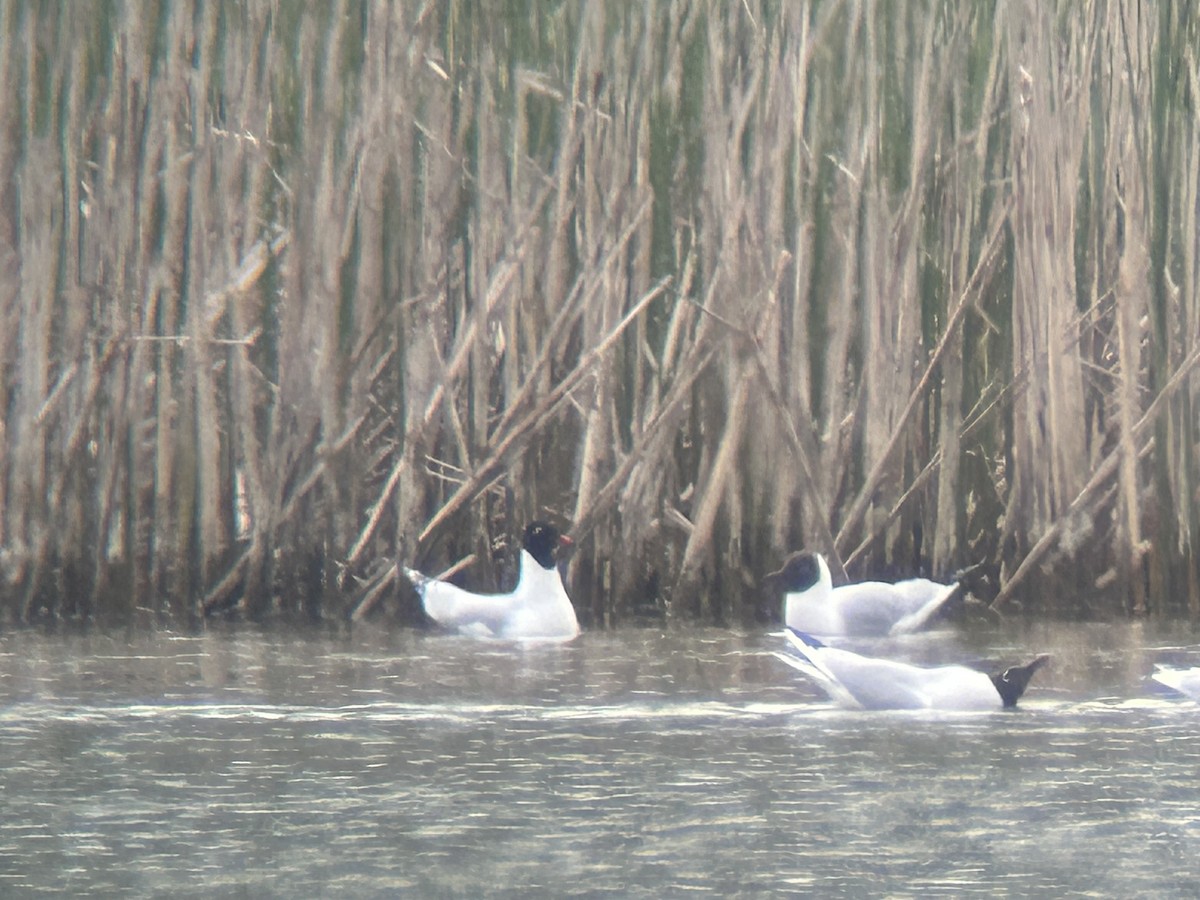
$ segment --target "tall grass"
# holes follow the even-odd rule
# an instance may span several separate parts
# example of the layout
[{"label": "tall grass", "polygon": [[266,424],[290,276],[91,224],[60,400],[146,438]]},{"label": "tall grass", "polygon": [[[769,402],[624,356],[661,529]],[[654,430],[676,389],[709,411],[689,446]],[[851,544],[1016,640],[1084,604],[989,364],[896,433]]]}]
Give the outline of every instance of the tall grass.
[{"label": "tall grass", "polygon": [[647,614],[727,623],[775,613],[757,578],[800,544],[823,550],[839,575],[944,573],[982,562],[994,607],[1055,613],[1200,612],[1195,388],[1200,350],[1198,23],[1190,9],[1109,2],[885,3],[426,3],[49,4],[0,0],[0,401],[0,541],[6,622],[72,618],[191,624],[221,610],[290,617],[362,617],[407,607],[396,560],[495,585],[527,518],[553,518],[578,538],[569,585],[586,619],[600,626]]}]

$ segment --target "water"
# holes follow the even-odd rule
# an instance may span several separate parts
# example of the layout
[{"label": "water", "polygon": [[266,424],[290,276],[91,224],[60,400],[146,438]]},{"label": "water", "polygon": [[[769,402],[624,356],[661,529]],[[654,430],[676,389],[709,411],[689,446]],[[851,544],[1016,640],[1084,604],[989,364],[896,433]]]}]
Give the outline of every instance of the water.
[{"label": "water", "polygon": [[1044,626],[1019,633],[919,636],[889,651],[913,660],[1020,660],[1037,650],[1055,654],[1017,711],[976,714],[863,713],[837,710],[768,654],[774,638],[717,631],[589,633],[568,646],[518,648],[408,632],[366,630],[341,638],[232,633],[190,637],[0,636],[0,895],[247,896],[750,896],[767,893],[907,897],[984,893],[1014,895],[1195,896],[1200,893],[1200,706],[1158,695],[1144,678],[1155,661],[1200,664],[1200,645],[1132,626]]}]

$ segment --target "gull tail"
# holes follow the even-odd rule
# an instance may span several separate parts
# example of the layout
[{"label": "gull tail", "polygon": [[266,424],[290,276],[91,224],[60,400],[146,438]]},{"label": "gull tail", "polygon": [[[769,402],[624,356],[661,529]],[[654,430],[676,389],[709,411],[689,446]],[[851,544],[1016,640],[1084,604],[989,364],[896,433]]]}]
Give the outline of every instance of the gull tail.
[{"label": "gull tail", "polygon": [[1050,661],[1050,655],[1043,654],[1038,656],[1025,665],[1009,667],[1002,673],[991,675],[991,679],[1002,699],[1004,705],[1007,709],[1016,706],[1017,702],[1024,693],[1034,673]]}]

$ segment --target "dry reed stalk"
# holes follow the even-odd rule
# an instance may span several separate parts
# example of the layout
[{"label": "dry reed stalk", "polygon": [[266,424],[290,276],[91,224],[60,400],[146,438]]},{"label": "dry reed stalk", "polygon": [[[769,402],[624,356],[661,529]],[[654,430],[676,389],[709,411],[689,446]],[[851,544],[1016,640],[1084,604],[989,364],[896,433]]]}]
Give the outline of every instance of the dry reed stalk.
[{"label": "dry reed stalk", "polygon": [[[810,454],[804,443],[789,408],[775,386],[760,348],[756,343],[755,356],[760,384],[766,387],[771,406],[782,424],[784,434],[790,446],[800,470],[799,483],[811,506],[817,510],[829,510],[828,500],[822,495],[820,486],[814,477]],[[826,518],[822,516],[812,516],[812,527],[816,533],[819,544],[825,551],[833,574],[841,580],[847,577],[842,558],[837,550],[837,545]]]},{"label": "dry reed stalk", "polygon": [[1143,578],[1138,577],[1144,552],[1141,530],[1138,448],[1133,429],[1139,406],[1139,386],[1141,329],[1139,321],[1144,311],[1133,301],[1143,294],[1147,278],[1147,261],[1145,253],[1145,235],[1140,226],[1144,210],[1138,179],[1132,179],[1125,189],[1121,204],[1130,214],[1126,228],[1124,252],[1120,253],[1118,281],[1120,292],[1127,300],[1115,305],[1118,381],[1114,399],[1118,417],[1120,460],[1118,472],[1120,518],[1118,530],[1120,549],[1117,556],[1117,567],[1123,582],[1130,585],[1132,612],[1142,615],[1147,610]]},{"label": "dry reed stalk", "polygon": [[[612,540],[616,547],[656,545],[664,484],[672,480],[671,463],[672,451],[689,410],[697,381],[707,372],[718,346],[709,336],[709,317],[705,317],[685,349],[674,342],[694,318],[694,306],[680,301],[674,306],[659,363],[652,363],[653,377],[646,379],[636,414],[639,421],[633,444],[602,487],[597,488],[586,507],[578,505],[570,532],[577,542],[584,542],[602,522],[610,529],[621,529]],[[583,564],[578,554],[573,557],[570,572],[571,585],[577,590],[601,590],[603,618],[611,623],[630,603],[635,592],[644,590],[645,568],[632,565],[610,567],[613,549],[605,547],[605,542],[593,540],[592,567],[597,583],[581,586]],[[684,263],[678,294],[686,295],[693,283],[695,256],[689,253]],[[647,568],[660,563],[647,557],[642,564]],[[642,360],[653,359],[653,351],[641,355]],[[639,317],[639,326],[648,317]]]},{"label": "dry reed stalk", "polygon": [[[990,198],[987,183],[988,147],[998,109],[1001,62],[1000,53],[990,55],[977,101],[963,84],[969,72],[966,55],[972,37],[977,37],[979,28],[988,28],[984,13],[963,9],[954,25],[954,48],[946,54],[955,70],[946,74],[953,85],[948,92],[952,106],[952,135],[971,135],[952,153],[947,172],[940,173],[945,183],[941,232],[945,239],[942,264],[946,297],[962,296],[970,279],[966,275],[976,258],[992,257],[993,274],[999,267],[997,249],[988,240],[981,250],[972,246],[978,229],[988,227],[984,221]],[[931,573],[945,573],[964,561],[961,549],[967,540],[964,495],[961,456],[965,434],[963,407],[967,369],[967,343],[962,327],[956,329],[942,361],[943,375],[937,430],[940,439],[937,451],[897,504],[898,508],[932,466],[938,467],[931,559]],[[984,291],[979,290],[973,305],[978,311]]]},{"label": "dry reed stalk", "polygon": [[[972,411],[962,419],[957,436],[951,441],[943,434],[943,448],[954,446],[962,447],[969,442],[974,434],[991,418],[1007,406],[1013,398],[1027,387],[1029,381],[1021,372],[1016,379],[992,397],[983,396]],[[846,564],[851,565],[862,557],[878,537],[879,531],[892,525],[908,502],[918,496],[934,473],[942,471],[946,449],[938,449],[919,473],[906,485],[905,490],[885,517],[875,523],[875,530],[867,534],[860,543],[846,558]],[[967,544],[967,539],[964,535],[960,540],[960,544]],[[934,572],[946,572],[947,568],[935,569]]]},{"label": "dry reed stalk", "polygon": [[[80,181],[70,177],[62,189],[70,214],[64,216],[61,240],[66,252],[59,274],[60,283],[52,310],[57,326],[47,362],[56,368],[55,383],[44,410],[55,403],[55,395],[77,397],[70,387],[85,358],[86,337],[90,316],[90,298],[81,284],[80,259],[82,223]],[[75,421],[68,420],[67,415],[55,416],[61,424],[55,425],[38,416],[49,437],[49,452],[47,496],[47,519],[68,544],[82,544],[92,532],[86,520],[87,508],[81,489],[63,489],[68,482],[75,488],[81,466],[72,452],[75,441],[86,426],[87,418],[75,407],[68,413]],[[77,45],[67,68],[65,91],[65,114],[71,131],[75,131],[81,119],[88,64],[88,50]],[[86,609],[87,599],[80,596],[85,590],[76,561],[67,561],[62,570],[63,588],[73,595],[64,601],[79,610]],[[65,172],[80,172],[79,145],[72,142],[62,148],[62,165]]]},{"label": "dry reed stalk", "polygon": [[[561,295],[566,282],[568,239],[567,197],[572,197],[580,243],[602,246],[606,215],[604,198],[596,182],[613,183],[614,169],[634,169],[628,156],[605,156],[603,139],[608,123],[590,114],[588,90],[582,79],[598,64],[592,60],[602,39],[603,22],[597,14],[600,7],[593,5],[579,33],[570,98],[576,112],[564,116],[567,130],[562,143],[569,148],[578,140],[580,157],[568,168],[559,158],[558,207],[548,263],[550,296]],[[581,446],[571,530],[578,541],[578,525],[595,503],[606,476],[614,468],[620,445],[617,405],[622,387],[617,366],[610,364],[595,374],[593,391],[583,416]],[[600,275],[600,302],[589,305],[581,322],[590,344],[620,318],[623,286],[611,268],[605,267]],[[593,542],[593,558],[608,559],[613,551],[606,529]],[[632,63],[620,45],[608,53],[608,65],[626,68]],[[583,179],[575,192],[570,190],[568,180],[577,167],[596,174],[596,179]],[[633,410],[642,407],[640,366],[636,367],[631,402]],[[629,270],[632,258],[646,255],[624,243],[622,269]],[[645,178],[635,178],[619,199],[620,203],[632,192],[646,192]],[[640,349],[645,335],[645,317],[638,317],[633,340]],[[650,283],[646,269],[629,278],[630,284],[643,285]],[[636,436],[636,421],[630,421],[630,429]]]},{"label": "dry reed stalk", "polygon": [[514,453],[538,431],[545,427],[558,407],[580,381],[589,374],[596,363],[600,361],[626,329],[665,288],[667,283],[664,279],[642,297],[601,342],[590,349],[561,381],[557,383],[523,419],[512,426],[505,435],[494,441],[487,456],[476,466],[474,474],[457,489],[432,518],[418,537],[418,544],[424,544],[443,522],[500,474],[499,470],[509,454]]},{"label": "dry reed stalk", "polygon": [[[487,332],[479,329],[479,319],[469,322],[457,339],[448,364],[436,366],[437,375],[422,413],[410,421],[406,429],[405,446],[415,446],[423,439],[446,398],[447,388],[455,382],[465,369],[473,348]],[[347,556],[347,563],[352,565],[360,560],[381,521],[388,504],[404,474],[411,470],[413,457],[407,453],[398,460],[389,473],[382,490],[370,508],[367,524],[358,535]],[[502,301],[508,302],[511,286],[525,255],[532,248],[528,237],[532,234],[533,220],[532,215],[510,253],[511,257],[497,266],[487,290],[485,306],[491,314],[497,312]],[[428,371],[429,356],[423,353],[413,358],[413,362],[421,362],[421,370]],[[552,193],[546,189],[533,208],[540,210],[544,201],[550,199]],[[426,350],[436,358],[436,346],[428,345]]]},{"label": "dry reed stalk", "polygon": [[[1094,36],[1081,17],[1064,22],[1076,39],[1064,47],[1054,35],[1054,24],[1045,10],[1014,4],[1008,10],[1009,82],[1015,116],[1011,136],[1016,205],[1013,214],[1014,260],[1013,316],[1013,369],[1026,360],[1033,361],[1033,379],[1014,411],[1011,485],[1006,524],[1020,546],[1028,545],[1056,520],[1078,494],[1085,458],[1082,372],[1078,345],[1059,350],[1055,336],[1064,332],[1075,314],[1076,291],[1073,261],[1075,228],[1073,184],[1082,162],[1082,126],[1088,111],[1087,97],[1074,88],[1089,68]],[[1037,27],[1028,27],[1030,14],[1041,20]]]},{"label": "dry reed stalk", "polygon": [[[146,493],[151,498],[143,516],[147,543],[142,545],[148,557],[149,573],[147,588],[155,604],[164,604],[169,613],[186,621],[191,611],[184,596],[189,580],[184,569],[186,549],[181,538],[191,526],[196,494],[197,448],[196,422],[191,397],[177,386],[187,384],[187,373],[180,361],[180,347],[169,341],[158,346],[154,363],[153,395],[148,398],[154,420],[152,445],[154,476]],[[181,308],[186,290],[184,263],[187,251],[188,195],[187,159],[190,155],[188,124],[174,118],[167,120],[162,150],[164,213],[161,254],[156,261],[151,314],[143,325],[151,333],[174,335],[182,333],[185,322]],[[193,42],[190,17],[178,8],[167,24],[170,36],[163,79],[158,86],[159,94],[153,101],[181,116],[176,93],[190,66],[189,49]]]},{"label": "dry reed stalk", "polygon": [[626,503],[631,497],[631,485],[639,481],[634,472],[639,468],[650,466],[661,454],[662,439],[673,437],[691,396],[691,391],[697,379],[703,375],[711,363],[716,348],[710,346],[689,358],[688,363],[672,382],[670,388],[656,407],[654,417],[643,426],[636,442],[603,486],[594,491],[590,505],[585,508],[577,508],[570,533],[576,541],[582,541],[591,533],[599,519],[610,514],[614,506],[630,511]]},{"label": "dry reed stalk", "polygon": [[[932,146],[930,103],[938,98],[931,83],[933,77],[935,36],[941,27],[937,18],[927,19],[921,49],[899,47],[892,50],[901,61],[915,60],[911,132],[907,147],[886,126],[897,114],[884,94],[886,70],[868,81],[864,112],[869,122],[880,122],[880,130],[864,133],[864,149],[871,157],[862,164],[864,182],[863,217],[860,234],[863,272],[861,321],[863,328],[861,399],[858,410],[863,465],[880,474],[898,439],[908,434],[899,426],[913,406],[901,406],[913,379],[912,354],[919,347],[920,301],[917,285],[918,254],[911,252],[919,233]],[[889,506],[899,487],[898,478],[886,483],[878,476],[861,487],[838,533],[843,537],[856,527],[869,506]],[[905,160],[892,161],[890,157],[908,153],[904,187],[898,209],[891,211],[885,178]],[[877,15],[866,14],[863,21],[867,59],[889,58],[876,48]]]},{"label": "dry reed stalk", "polygon": [[[901,501],[912,492],[912,488],[933,465],[937,466],[938,477],[936,490],[930,571],[935,574],[949,571],[957,554],[959,539],[963,532],[959,522],[966,518],[958,513],[966,505],[961,502],[959,461],[962,448],[959,438],[962,422],[962,402],[964,375],[963,351],[965,344],[961,328],[955,328],[948,342],[941,366],[942,380],[938,405],[938,433],[940,437],[937,450],[901,497]],[[962,273],[968,263],[965,254],[970,241],[959,240],[960,256],[952,258],[947,277],[947,286],[952,295],[961,289]],[[889,524],[894,519],[900,505],[899,500],[888,515]],[[972,204],[967,200],[966,205],[970,212]]]},{"label": "dry reed stalk", "polygon": [[[104,253],[115,279],[118,330],[139,336],[151,336],[159,326],[159,307],[168,278],[157,251],[162,225],[155,214],[167,164],[167,127],[148,128],[139,152],[133,136],[142,130],[146,121],[160,120],[158,110],[172,107],[162,78],[149,77],[155,62],[150,52],[138,52],[146,46],[143,19],[130,9],[122,22],[122,52],[114,53],[120,87],[110,108],[109,121],[119,123],[110,133],[121,136],[107,147],[106,162],[95,182],[95,208],[98,216],[97,231],[107,229],[118,236],[117,247]],[[159,381],[157,370],[162,354],[174,350],[137,341],[133,346],[116,395],[127,398],[114,416],[114,443],[108,476],[112,487],[105,495],[114,498],[114,509],[109,515],[118,531],[114,540],[130,570],[128,609],[149,611],[155,617],[164,612],[165,594],[158,590],[154,530],[159,464],[154,425],[159,421],[154,408],[156,391],[162,387],[165,405],[170,382]],[[173,323],[167,323],[167,333],[175,333]]]},{"label": "dry reed stalk", "polygon": [[[7,292],[14,311],[14,387],[9,394],[4,435],[9,449],[5,463],[9,465],[5,531],[9,544],[17,549],[11,563],[25,581],[21,615],[28,617],[40,601],[41,583],[49,560],[44,558],[48,544],[44,499],[46,484],[46,433],[36,419],[50,383],[50,355],[52,318],[57,287],[55,253],[62,236],[61,222],[47,213],[55,207],[54,178],[59,162],[52,141],[44,136],[49,127],[34,120],[35,108],[27,107],[19,129],[25,136],[24,157],[17,171],[13,198],[19,202],[20,218],[13,221],[13,249],[15,257],[15,281]],[[39,73],[36,64],[36,22],[32,15],[26,15],[23,29],[19,28],[26,70],[21,75],[33,90],[59,92],[62,73]]]},{"label": "dry reed stalk", "polygon": [[[1196,473],[1197,459],[1196,448],[1187,436],[1195,433],[1195,413],[1190,403],[1183,403],[1182,407],[1185,420],[1181,432],[1181,524],[1186,573],[1187,609],[1193,619],[1200,617],[1200,575],[1195,562],[1200,554],[1200,510],[1197,503],[1185,498],[1196,498],[1200,489],[1200,477]],[[1184,340],[1190,347],[1200,343],[1200,231],[1195,216],[1181,213],[1179,226],[1182,251],[1183,275],[1180,287],[1181,318],[1185,328]],[[1180,211],[1200,209],[1200,122],[1193,121],[1191,132],[1181,139],[1185,159],[1180,196]],[[1200,62],[1193,54],[1187,61],[1188,89],[1191,98],[1200,98]]]},{"label": "dry reed stalk", "polygon": [[[457,559],[533,513],[574,514],[577,534],[595,536],[571,566],[598,621],[615,622],[647,582],[659,607],[701,569],[713,575],[711,615],[728,620],[751,608],[738,579],[806,537],[885,566],[902,560],[916,523],[932,534],[934,567],[946,567],[970,540],[1006,571],[1037,547],[1012,590],[1024,588],[1068,510],[1095,510],[1117,496],[1121,528],[1093,532],[1096,565],[1107,568],[1150,544],[1151,597],[1179,596],[1200,610],[1193,543],[1198,524],[1191,375],[1163,402],[1164,376],[1191,358],[1200,330],[1195,198],[1200,190],[1200,131],[1189,114],[1200,76],[1186,48],[1191,12],[1163,7],[1153,17],[1117,3],[1058,9],[764,4],[538,7],[514,29],[467,4],[299,10],[254,0],[239,8],[84,8],[75,15],[11,2],[0,6],[0,168],[14,176],[0,185],[0,361],[4,366],[0,485],[8,618],[141,611],[183,623],[218,606],[292,614],[316,596],[327,614],[367,615],[391,576],[354,598],[325,576],[345,557],[347,585],[368,577],[368,562],[457,523],[447,554]],[[457,486],[424,473],[427,453],[464,473]],[[677,294],[657,293],[631,322],[620,317],[669,277]],[[1158,405],[1152,439],[1139,417],[1143,395]],[[618,543],[637,549],[633,566],[608,566]],[[1121,463],[1087,494],[1077,483],[1103,473],[1116,451]],[[748,442],[719,418],[739,409]],[[1148,491],[1157,517],[1139,518]]]},{"label": "dry reed stalk", "polygon": [[[703,479],[703,491],[696,506],[679,570],[678,581],[685,586],[697,582],[704,555],[710,552],[717,512],[726,501],[726,492],[737,465],[739,447],[745,437],[744,426],[747,410],[751,380],[735,368],[732,383],[737,385],[732,403],[727,411],[721,437],[709,471]],[[708,615],[712,612],[705,609],[709,595],[707,591],[702,594],[702,614]]]},{"label": "dry reed stalk", "polygon": [[[592,508],[603,481],[605,472],[611,469],[618,441],[613,417],[614,389],[611,367],[607,372],[598,372],[593,382],[595,386],[584,413],[582,448],[574,511],[571,522],[576,522],[583,517],[584,511]],[[620,315],[613,302],[597,306],[595,318],[585,317],[584,328],[589,332],[608,330],[610,321]],[[614,300],[621,296],[617,291],[610,289],[605,293]]]},{"label": "dry reed stalk", "polygon": [[[256,562],[262,562],[268,539],[275,535],[258,526],[250,536],[250,540],[216,584],[209,588],[199,602],[199,607],[205,614],[225,606],[234,592],[240,589],[240,582],[247,571],[253,570]],[[357,434],[366,417],[365,415],[348,426],[345,432],[327,446],[320,447],[319,459],[305,477],[286,498],[278,513],[269,520],[276,529],[292,522],[302,503],[313,489],[327,476],[327,469]]]},{"label": "dry reed stalk", "polygon": [[380,598],[396,581],[399,575],[399,563],[394,563],[383,572],[379,578],[368,587],[351,611],[349,618],[351,622],[359,622],[370,613]]},{"label": "dry reed stalk", "polygon": [[[181,297],[187,303],[185,331],[191,336],[189,350],[195,421],[185,423],[182,433],[194,435],[196,453],[193,473],[197,519],[198,545],[194,548],[181,541],[175,566],[180,580],[178,593],[189,598],[211,580],[213,559],[224,551],[231,538],[222,500],[229,494],[222,470],[224,422],[218,411],[218,386],[206,315],[201,303],[214,261],[211,243],[205,239],[187,248],[182,241],[176,252],[187,262]],[[207,234],[219,215],[212,203],[212,166],[215,154],[209,144],[196,157],[181,188],[188,199],[181,204],[187,211],[187,234]],[[194,84],[199,96],[207,96],[212,72],[218,10],[215,5],[205,8],[192,51],[196,54]],[[192,104],[189,126],[192,136],[203,135],[209,122],[204,105]]]},{"label": "dry reed stalk", "polygon": [[[1008,602],[1036,565],[1040,564],[1078,513],[1088,511],[1095,503],[1098,490],[1117,473],[1124,454],[1124,447],[1119,445],[1111,451],[1095,469],[1088,481],[1059,518],[1046,529],[1010,576],[1005,579],[998,594],[991,604],[991,609],[998,610]],[[1197,349],[1178,367],[1138,421],[1133,425],[1130,433],[1132,441],[1143,446],[1138,452],[1139,457],[1148,447],[1145,443],[1153,439],[1146,433],[1154,427],[1177,391],[1187,386],[1190,378],[1200,361],[1200,349]]]},{"label": "dry reed stalk", "polygon": [[951,344],[951,338],[958,333],[963,317],[971,304],[986,287],[994,269],[1011,212],[1008,206],[996,210],[989,227],[989,233],[977,264],[967,281],[917,384],[913,389],[903,410],[899,415],[887,444],[879,454],[874,466],[849,511],[835,541],[840,547],[860,523],[876,486],[880,483],[903,434],[919,404],[932,385],[940,363]]},{"label": "dry reed stalk", "polygon": [[548,328],[536,355],[527,360],[526,371],[520,391],[509,399],[509,405],[494,428],[494,434],[504,434],[538,397],[553,362],[569,329],[585,310],[591,308],[596,301],[608,302],[612,292],[605,292],[606,274],[622,260],[627,246],[644,223],[651,208],[651,200],[645,199],[625,224],[613,243],[598,254],[596,263],[580,274],[561,306],[558,314]]},{"label": "dry reed stalk", "polygon": [[[1179,283],[1176,274],[1196,273],[1195,186],[1198,166],[1190,139],[1196,136],[1195,118],[1177,113],[1197,101],[1196,62],[1189,36],[1196,34],[1196,11],[1189,7],[1185,10],[1161,10],[1171,42],[1158,48],[1160,64],[1169,72],[1171,93],[1166,99],[1173,113],[1164,115],[1167,127],[1159,129],[1174,150],[1165,161],[1169,166],[1159,177],[1157,188],[1170,184],[1172,201],[1169,217],[1169,241],[1180,249],[1168,252],[1175,260],[1161,271],[1168,288],[1167,306],[1175,348],[1169,358],[1177,359],[1197,346],[1195,322],[1200,315],[1195,282]],[[1165,492],[1171,502],[1168,531],[1161,538],[1173,539],[1174,552],[1161,555],[1171,571],[1171,584],[1163,596],[1166,606],[1174,597],[1177,609],[1184,608],[1183,596],[1191,610],[1200,610],[1200,573],[1197,569],[1196,530],[1200,523],[1196,500],[1199,481],[1196,470],[1200,463],[1194,438],[1197,424],[1194,404],[1186,397],[1176,397],[1172,404],[1172,415],[1168,424],[1170,447],[1165,457],[1168,477]],[[1192,77],[1186,77],[1185,68],[1190,68]],[[1183,57],[1187,62],[1173,62]]]},{"label": "dry reed stalk", "polygon": [[[0,362],[8,365],[16,362],[16,343],[20,318],[20,305],[16,300],[19,282],[19,263],[16,251],[17,229],[8,215],[0,215],[0,340]],[[12,84],[17,80],[21,56],[19,46],[20,32],[17,27],[17,3],[4,3],[0,8],[0,84]],[[0,420],[0,511],[0,547],[11,548],[14,510],[10,503],[11,442],[7,416]],[[20,151],[16,136],[23,132],[17,125],[17,103],[0,103],[0,171],[11,173],[16,172],[16,159]],[[16,178],[0,179],[0,209],[12,209],[16,191]],[[6,379],[0,379],[0,408],[9,409],[14,386]],[[3,553],[6,583],[14,585],[12,552]]]}]

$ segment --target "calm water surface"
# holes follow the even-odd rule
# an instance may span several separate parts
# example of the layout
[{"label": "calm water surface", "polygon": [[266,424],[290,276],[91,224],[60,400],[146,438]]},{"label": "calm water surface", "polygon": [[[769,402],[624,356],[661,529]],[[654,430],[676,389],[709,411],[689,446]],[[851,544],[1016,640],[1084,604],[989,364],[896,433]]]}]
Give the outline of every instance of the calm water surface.
[{"label": "calm water surface", "polygon": [[1012,895],[1197,896],[1200,887],[1200,706],[1162,696],[1144,678],[1156,661],[1200,665],[1200,641],[1183,629],[1173,634],[1116,624],[969,635],[942,632],[888,645],[891,655],[918,661],[1018,661],[1035,651],[1055,654],[1018,711],[977,714],[860,713],[837,710],[767,653],[777,642],[767,635],[710,631],[589,633],[568,646],[517,647],[402,631],[365,630],[339,638],[226,633],[197,636],[0,636],[0,895],[259,896],[753,895],[771,893],[906,897],[983,893]]}]

